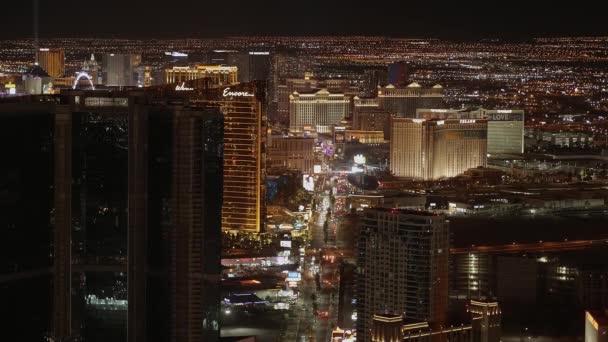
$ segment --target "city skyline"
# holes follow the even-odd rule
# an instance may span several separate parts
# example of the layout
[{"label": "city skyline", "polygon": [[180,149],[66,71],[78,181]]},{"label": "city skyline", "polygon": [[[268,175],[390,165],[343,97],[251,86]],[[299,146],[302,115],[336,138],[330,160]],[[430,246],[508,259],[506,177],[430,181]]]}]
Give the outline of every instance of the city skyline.
[{"label": "city skyline", "polygon": [[125,1],[85,2],[34,0],[12,4],[0,36],[0,248],[0,325],[5,335],[32,342],[508,342],[601,342],[608,327],[608,35],[599,12],[581,5],[569,9],[541,3],[428,3],[279,2]]}]

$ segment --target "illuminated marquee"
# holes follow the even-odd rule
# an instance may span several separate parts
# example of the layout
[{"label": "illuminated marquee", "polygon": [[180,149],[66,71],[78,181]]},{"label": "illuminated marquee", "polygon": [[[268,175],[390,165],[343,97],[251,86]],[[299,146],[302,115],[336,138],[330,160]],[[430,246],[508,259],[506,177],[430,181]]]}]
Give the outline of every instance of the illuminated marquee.
[{"label": "illuminated marquee", "polygon": [[251,93],[244,91],[230,91],[230,89],[229,87],[224,89],[223,94],[224,97],[254,97],[255,95]]},{"label": "illuminated marquee", "polygon": [[463,124],[471,124],[476,123],[476,120],[472,120],[469,119],[465,120],[460,120],[460,123]]}]

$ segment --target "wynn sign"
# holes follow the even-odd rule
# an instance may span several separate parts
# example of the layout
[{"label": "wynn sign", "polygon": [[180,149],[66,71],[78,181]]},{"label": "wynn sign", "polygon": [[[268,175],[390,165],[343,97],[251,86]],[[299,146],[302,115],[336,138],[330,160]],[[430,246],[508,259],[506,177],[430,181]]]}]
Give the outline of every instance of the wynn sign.
[{"label": "wynn sign", "polygon": [[178,84],[175,89],[177,91],[192,91],[195,89],[193,88],[189,88],[185,86],[185,82],[184,82],[180,85]]}]

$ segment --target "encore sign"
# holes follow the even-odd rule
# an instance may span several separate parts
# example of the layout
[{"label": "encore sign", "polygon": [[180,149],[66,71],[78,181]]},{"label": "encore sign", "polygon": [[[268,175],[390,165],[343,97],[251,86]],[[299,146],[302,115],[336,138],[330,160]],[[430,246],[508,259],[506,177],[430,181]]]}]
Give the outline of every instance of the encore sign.
[{"label": "encore sign", "polygon": [[248,92],[240,91],[230,91],[230,89],[229,87],[224,89],[223,94],[224,97],[254,97],[254,94]]}]

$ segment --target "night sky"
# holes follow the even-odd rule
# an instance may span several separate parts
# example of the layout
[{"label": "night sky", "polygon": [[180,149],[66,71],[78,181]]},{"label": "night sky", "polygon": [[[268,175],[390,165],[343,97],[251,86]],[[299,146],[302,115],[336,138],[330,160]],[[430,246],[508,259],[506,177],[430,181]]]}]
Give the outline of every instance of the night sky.
[{"label": "night sky", "polygon": [[[608,35],[608,25],[604,24],[605,12],[585,1],[572,2],[573,7],[561,7],[557,1],[485,1],[481,3],[469,1],[458,1],[406,0],[399,1],[385,0],[348,1],[336,0],[319,1],[315,0],[252,0],[248,1],[238,0],[97,0],[93,1],[55,0],[40,0],[39,10],[40,16],[39,27],[40,37],[157,37],[161,38],[202,37],[220,37],[235,35],[375,35],[403,37],[430,37],[464,39],[473,39],[490,37],[511,38],[524,38],[536,36],[573,35]],[[33,37],[33,0],[7,0],[2,3],[0,39]]]}]

